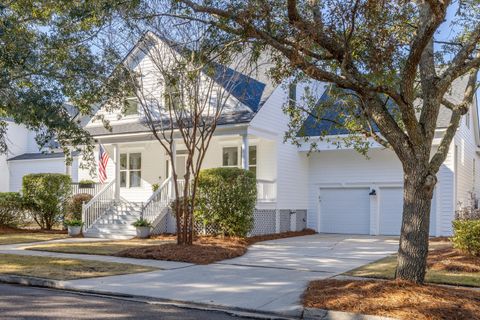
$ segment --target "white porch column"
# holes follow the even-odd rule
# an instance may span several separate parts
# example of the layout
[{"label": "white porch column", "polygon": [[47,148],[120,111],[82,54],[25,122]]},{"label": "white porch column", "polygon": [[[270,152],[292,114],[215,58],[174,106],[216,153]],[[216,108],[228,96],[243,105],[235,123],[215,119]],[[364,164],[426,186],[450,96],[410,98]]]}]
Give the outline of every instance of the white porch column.
[{"label": "white porch column", "polygon": [[249,135],[246,134],[242,135],[242,168],[248,170],[249,166],[249,141],[248,136]]},{"label": "white porch column", "polygon": [[114,144],[113,146],[114,160],[113,158],[115,165],[115,177],[114,175],[115,181],[115,200],[118,201],[120,200],[120,152],[118,144]]},{"label": "white porch column", "polygon": [[170,166],[169,170],[171,179],[170,180],[170,184],[169,188],[170,192],[169,192],[171,200],[175,198],[175,185],[176,181],[174,179],[173,169],[174,165],[176,165],[176,144],[175,140],[173,140],[171,146],[172,157],[171,158],[169,162],[169,166]]}]

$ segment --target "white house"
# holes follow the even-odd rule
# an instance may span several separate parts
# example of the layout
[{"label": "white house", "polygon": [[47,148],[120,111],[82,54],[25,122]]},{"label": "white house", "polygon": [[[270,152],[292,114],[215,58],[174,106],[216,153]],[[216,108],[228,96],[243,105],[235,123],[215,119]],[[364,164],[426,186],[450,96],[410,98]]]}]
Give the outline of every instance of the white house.
[{"label": "white house", "polygon": [[[69,172],[65,164],[65,156],[60,149],[41,149],[35,141],[36,132],[28,129],[24,125],[18,124],[9,119],[6,119],[7,127],[6,139],[8,148],[7,154],[0,155],[0,192],[17,192],[21,190],[22,186],[22,179],[24,175],[34,173],[65,173]],[[71,173],[73,181],[77,181],[78,156],[75,155]]]},{"label": "white house", "polygon": [[[317,151],[308,155],[308,146],[298,147],[283,141],[289,118],[281,110],[289,95],[284,86],[272,86],[262,69],[257,75],[244,77],[249,91],[248,99],[243,95],[234,96],[233,103],[224,113],[204,161],[204,167],[236,166],[256,171],[258,183],[258,196],[254,234],[293,230],[309,227],[321,232],[381,235],[399,235],[402,210],[402,168],[394,153],[373,143],[368,159],[348,148],[338,148],[333,143],[320,142]],[[165,212],[171,184],[168,159],[165,152],[142,121],[140,111],[134,103],[127,116],[118,111],[109,112],[103,109],[97,111],[110,120],[111,130],[106,130],[101,123],[92,120],[85,126],[98,142],[105,146],[112,159],[107,168],[109,181],[102,192],[84,207],[86,235],[111,237],[133,235],[129,221],[141,214],[153,221],[161,232],[173,225]],[[463,120],[450,149],[449,156],[440,171],[432,208],[430,232],[432,236],[450,235],[455,210],[469,201],[471,192],[479,191],[477,167],[480,141],[476,102]],[[151,60],[138,46],[129,53],[128,61],[137,61],[133,66],[143,71],[151,69]],[[176,143],[176,162],[179,169],[185,162],[184,147],[179,139]],[[441,112],[437,132],[438,139],[445,129],[449,112],[446,108]],[[454,100],[461,97],[463,88],[460,81],[455,86],[450,98]],[[119,209],[123,212],[125,221],[110,219]],[[319,129],[312,128],[306,132],[315,140]],[[78,179],[90,179],[87,172],[79,170]],[[156,193],[152,191],[152,184],[162,185]],[[121,200],[121,208],[114,207],[115,200]],[[332,140],[344,132],[332,132]]]}]

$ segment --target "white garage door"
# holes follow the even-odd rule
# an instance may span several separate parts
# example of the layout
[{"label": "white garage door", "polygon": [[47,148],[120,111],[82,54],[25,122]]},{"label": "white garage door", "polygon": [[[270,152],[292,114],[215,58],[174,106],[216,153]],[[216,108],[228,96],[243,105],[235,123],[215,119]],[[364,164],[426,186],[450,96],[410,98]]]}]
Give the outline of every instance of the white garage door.
[{"label": "white garage door", "polygon": [[360,234],[370,234],[370,211],[369,188],[320,188],[320,232],[329,233]]},{"label": "white garage door", "polygon": [[[403,188],[397,187],[382,187],[380,191],[379,234],[384,235],[400,235],[403,207]],[[430,224],[430,234],[434,235],[435,225],[435,201],[432,201],[432,206]]]}]

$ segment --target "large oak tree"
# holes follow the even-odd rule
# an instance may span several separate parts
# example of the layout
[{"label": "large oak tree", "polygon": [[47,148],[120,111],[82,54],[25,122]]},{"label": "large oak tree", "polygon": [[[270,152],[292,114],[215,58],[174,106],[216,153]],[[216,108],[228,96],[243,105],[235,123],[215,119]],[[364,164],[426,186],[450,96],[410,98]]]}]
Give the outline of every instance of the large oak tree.
[{"label": "large oak tree", "polygon": [[[352,97],[349,101],[354,105],[344,110],[357,118],[361,124],[357,129],[384,146],[393,149],[403,165],[404,177],[404,205],[396,278],[422,283],[425,276],[431,201],[439,169],[445,159],[462,115],[466,114],[474,96],[480,64],[480,0],[465,0],[452,4],[450,0],[428,0],[408,1],[386,0],[252,0],[206,1],[173,0],[173,9],[165,13],[159,5],[159,13],[203,22],[211,26],[212,38],[220,43],[226,39],[236,38],[251,44],[260,51],[270,47],[276,56],[276,67],[271,73],[280,80],[299,71],[311,79],[328,83]],[[450,121],[437,149],[432,149],[438,115],[442,105],[452,111]],[[458,9],[450,22],[451,38],[438,43],[435,38],[440,26],[445,23],[447,11],[454,4]],[[455,103],[448,100],[448,94],[453,82],[460,78],[466,79],[463,101]]]}]

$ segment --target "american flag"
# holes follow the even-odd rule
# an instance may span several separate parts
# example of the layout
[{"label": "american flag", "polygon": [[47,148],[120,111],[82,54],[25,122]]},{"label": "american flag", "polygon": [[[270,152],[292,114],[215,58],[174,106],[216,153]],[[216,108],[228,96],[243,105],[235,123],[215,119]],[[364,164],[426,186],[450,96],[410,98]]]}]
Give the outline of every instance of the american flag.
[{"label": "american flag", "polygon": [[109,160],[109,156],[102,145],[100,143],[99,148],[99,166],[98,164],[99,178],[100,182],[103,183],[107,180],[107,175],[106,168]]}]

